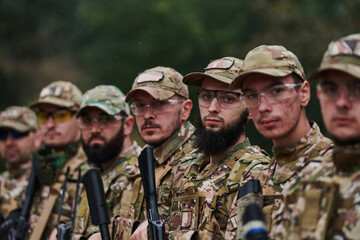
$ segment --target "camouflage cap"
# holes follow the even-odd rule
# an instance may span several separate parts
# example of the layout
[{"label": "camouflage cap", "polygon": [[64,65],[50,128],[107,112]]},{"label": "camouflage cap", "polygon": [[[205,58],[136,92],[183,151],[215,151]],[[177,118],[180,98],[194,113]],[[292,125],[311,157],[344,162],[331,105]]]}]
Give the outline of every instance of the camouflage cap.
[{"label": "camouflage cap", "polygon": [[165,100],[171,97],[175,94],[188,98],[189,97],[188,88],[182,81],[183,77],[180,73],[176,71],[172,68],[159,66],[145,71],[139,74],[135,80],[131,90],[127,95],[125,101],[128,103],[135,93],[141,90],[146,92],[156,99],[161,100]]},{"label": "camouflage cap", "polygon": [[110,115],[116,115],[122,111],[129,115],[130,115],[130,110],[128,105],[125,101],[125,96],[120,89],[114,86],[110,85],[101,85],[89,90],[83,95],[81,105],[77,113],[77,117],[83,109],[87,107],[97,107],[105,112]]},{"label": "camouflage cap", "polygon": [[327,50],[324,55],[320,67],[308,78],[312,81],[319,77],[324,71],[329,70],[336,70],[344,72],[349,74],[355,77],[360,79],[360,34],[351,34],[330,43]]},{"label": "camouflage cap", "polygon": [[188,85],[195,86],[200,86],[202,82],[205,78],[209,78],[213,79],[229,84],[238,76],[241,67],[243,63],[243,60],[238,59],[234,57],[222,57],[224,58],[214,60],[209,63],[205,69],[204,73],[199,72],[189,73],[184,77],[183,82]]},{"label": "camouflage cap", "polygon": [[234,89],[241,88],[243,80],[251,74],[257,73],[277,77],[283,77],[293,73],[297,74],[301,79],[306,80],[303,68],[301,64],[296,55],[282,46],[274,45],[261,45],[250,51],[245,58],[239,75],[231,84],[230,89]]},{"label": "camouflage cap", "polygon": [[81,102],[82,93],[77,86],[70,82],[62,81],[56,81],[43,88],[41,92],[38,100],[30,105],[31,108],[37,107],[41,104],[45,103],[63,107],[67,107],[67,108],[75,106],[80,106]]},{"label": "camouflage cap", "polygon": [[0,114],[0,128],[11,128],[16,130],[20,132],[26,132],[32,130],[37,130],[38,128],[37,116],[36,115],[32,110],[27,107],[15,106],[10,106],[2,112]]}]

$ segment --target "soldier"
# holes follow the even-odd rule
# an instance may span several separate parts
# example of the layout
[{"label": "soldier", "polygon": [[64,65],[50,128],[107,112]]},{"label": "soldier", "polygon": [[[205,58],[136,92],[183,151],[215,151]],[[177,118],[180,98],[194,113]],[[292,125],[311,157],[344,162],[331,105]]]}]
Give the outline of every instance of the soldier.
[{"label": "soldier", "polygon": [[196,236],[201,239],[223,239],[229,215],[230,206],[239,187],[239,183],[249,170],[260,164],[268,165],[270,160],[258,146],[251,145],[245,134],[248,118],[248,112],[240,98],[241,94],[239,90],[232,91],[228,90],[230,83],[237,77],[243,61],[233,57],[225,57],[210,62],[203,73],[197,72],[186,75],[182,81],[187,85],[200,87],[197,95],[200,113],[196,122],[196,134],[194,146],[196,150],[193,154],[196,159],[190,163],[186,161],[173,169],[174,179],[173,200],[171,206],[170,239],[192,239]]},{"label": "soldier", "polygon": [[[183,76],[172,68],[164,67],[157,67],[147,70],[140,74],[135,80],[131,90],[126,97],[127,102],[132,100],[130,107],[135,116],[137,125],[140,135],[144,142],[153,147],[154,151],[157,193],[158,198],[159,212],[162,219],[167,219],[169,216],[169,210],[171,202],[170,190],[172,185],[171,169],[180,161],[181,157],[185,156],[192,148],[194,128],[188,120],[192,107],[192,102],[188,97],[188,87],[182,83]],[[124,197],[129,199],[130,207],[127,209],[122,206],[119,212],[120,217],[115,219],[115,239],[129,239],[132,233],[131,228],[136,224],[143,221],[144,223],[137,230],[138,235],[146,238],[146,227],[143,190],[140,177],[135,180],[133,188],[123,192]],[[99,234],[93,238],[92,239],[100,238]]]},{"label": "soldier", "polygon": [[25,191],[28,184],[28,179],[30,175],[32,164],[31,157],[31,153],[35,150],[40,147],[41,141],[41,135],[38,129],[36,114],[27,107],[11,106],[0,113],[0,152],[2,157],[6,163],[7,171],[3,172],[0,177],[0,199],[1,213],[5,218],[10,211],[22,206],[25,198]]},{"label": "soldier", "polygon": [[359,169],[360,147],[360,34],[352,34],[330,43],[323,57],[321,65],[315,73],[311,76],[310,80],[320,79],[317,89],[317,95],[320,102],[321,110],[325,125],[335,144],[332,156],[316,158],[321,162],[320,168],[312,169],[312,175],[301,175],[286,193],[283,208],[279,211],[270,236],[279,239],[359,239],[360,227],[359,217],[360,213],[358,200],[360,185],[360,173]]},{"label": "soldier", "polygon": [[[125,103],[125,96],[117,87],[108,85],[101,85],[87,91],[83,96],[81,105],[77,113],[78,120],[81,131],[81,139],[83,148],[88,160],[82,167],[82,171],[91,167],[96,167],[100,169],[100,173],[103,181],[106,199],[108,203],[108,208],[110,212],[110,217],[114,217],[114,212],[118,211],[123,200],[122,195],[123,190],[128,186],[139,171],[137,164],[137,158],[141,150],[136,141],[132,141],[130,136],[132,132],[134,124],[134,117],[130,115],[130,109],[127,103]],[[79,239],[100,230],[95,226],[91,225],[90,220],[90,214],[88,206],[87,195],[83,191],[81,198],[75,224],[75,228],[72,239]],[[52,236],[56,236],[56,231]]]},{"label": "soldier", "polygon": [[[253,178],[259,178],[264,198],[264,210],[266,219],[270,224],[270,215],[278,205],[277,204],[283,190],[287,188],[297,175],[309,164],[314,167],[320,164],[309,160],[315,157],[325,153],[331,144],[331,140],[322,135],[318,126],[315,122],[309,122],[305,113],[305,109],[310,99],[310,87],[298,58],[290,51],[281,46],[262,45],[250,51],[245,58],[240,74],[231,84],[230,89],[242,89],[243,99],[256,128],[264,137],[269,138],[273,141],[273,156],[268,171],[252,171],[244,181]],[[229,224],[226,237],[235,238],[237,227],[241,228],[241,224]],[[235,206],[232,214],[237,214]]]},{"label": "soldier", "polygon": [[[33,167],[41,184],[39,191],[34,200],[30,220],[32,233],[30,239],[34,240],[49,237],[52,230],[54,229],[57,218],[60,190],[64,181],[64,175],[69,167],[69,172],[68,177],[73,178],[78,178],[76,171],[86,160],[85,155],[82,150],[80,142],[80,131],[75,114],[79,107],[81,102],[82,93],[75,85],[69,82],[61,81],[56,81],[45,87],[41,92],[38,100],[30,106],[36,110],[41,133],[43,137],[43,145],[36,154],[33,154]],[[72,205],[75,199],[75,184],[68,184],[68,190],[65,195],[61,219],[63,222],[72,218]]]}]

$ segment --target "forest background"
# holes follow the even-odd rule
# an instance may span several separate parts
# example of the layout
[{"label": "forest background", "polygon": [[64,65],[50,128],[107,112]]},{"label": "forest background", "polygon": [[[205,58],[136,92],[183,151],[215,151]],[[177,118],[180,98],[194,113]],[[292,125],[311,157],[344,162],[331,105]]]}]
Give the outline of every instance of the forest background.
[{"label": "forest background", "polygon": [[[120,88],[125,94],[129,91],[136,76],[146,69],[161,65],[172,67],[184,75],[191,72],[202,71],[211,60],[226,56],[233,56],[243,59],[248,51],[261,44],[271,44],[282,45],[296,54],[300,60],[308,77],[318,67],[329,42],[345,35],[360,32],[360,1],[356,0],[226,0],[222,1],[208,0],[110,0],[104,1],[86,0],[0,0],[0,111],[10,105],[28,105],[37,98],[41,89],[52,81],[61,80],[74,82],[83,92],[100,84],[111,84]],[[312,97],[307,110],[308,118],[317,122],[325,133],[315,88],[315,83],[311,83]],[[259,145],[271,154],[272,141],[262,138],[250,121],[247,134],[253,144]],[[194,104],[191,120],[193,122],[198,112],[195,88],[189,88]],[[135,132],[134,138],[140,139]]]}]

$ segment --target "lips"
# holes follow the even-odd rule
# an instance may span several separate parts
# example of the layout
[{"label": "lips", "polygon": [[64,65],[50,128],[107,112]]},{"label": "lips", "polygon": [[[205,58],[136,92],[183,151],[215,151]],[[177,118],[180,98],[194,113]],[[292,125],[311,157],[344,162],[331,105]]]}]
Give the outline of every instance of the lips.
[{"label": "lips", "polygon": [[274,127],[277,121],[274,119],[262,119],[258,122],[260,122],[260,124],[267,128]]},{"label": "lips", "polygon": [[344,126],[351,124],[354,121],[353,118],[352,118],[348,116],[335,116],[333,119],[333,123],[334,121],[337,125]]}]

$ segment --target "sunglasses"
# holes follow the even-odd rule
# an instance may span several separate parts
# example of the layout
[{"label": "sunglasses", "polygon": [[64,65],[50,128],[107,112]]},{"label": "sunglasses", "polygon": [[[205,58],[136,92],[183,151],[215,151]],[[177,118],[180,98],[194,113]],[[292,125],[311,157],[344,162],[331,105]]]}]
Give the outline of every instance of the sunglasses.
[{"label": "sunglasses", "polygon": [[29,132],[30,131],[24,132],[20,132],[16,130],[12,129],[7,129],[5,130],[0,130],[0,141],[6,141],[7,138],[10,134],[13,139],[18,139],[22,138],[26,136],[28,136]]},{"label": "sunglasses", "polygon": [[48,122],[49,117],[52,117],[55,122],[58,123],[69,121],[71,119],[75,112],[68,109],[59,109],[52,112],[48,112],[41,110],[39,111],[37,115],[38,121],[40,124],[44,124]]}]

